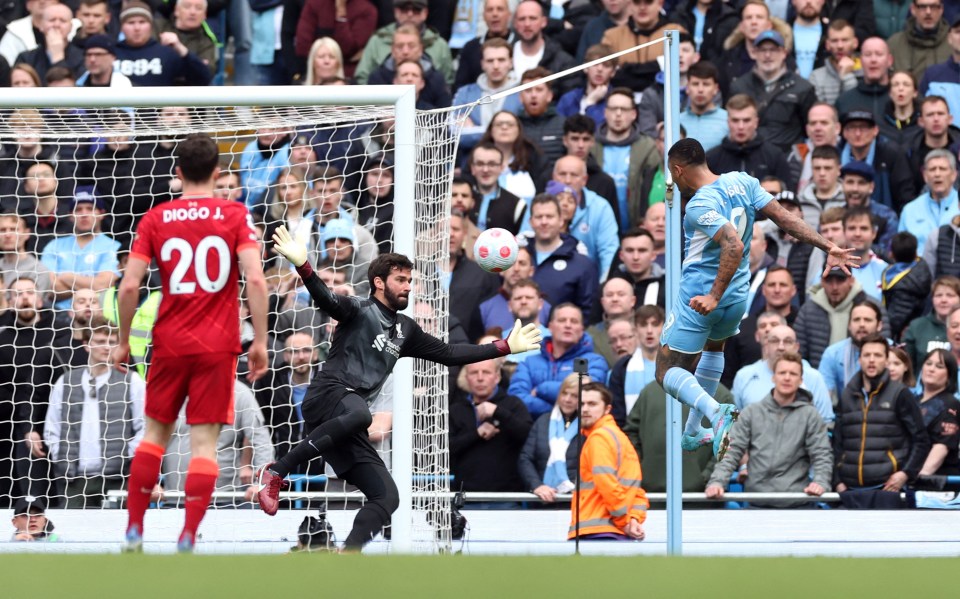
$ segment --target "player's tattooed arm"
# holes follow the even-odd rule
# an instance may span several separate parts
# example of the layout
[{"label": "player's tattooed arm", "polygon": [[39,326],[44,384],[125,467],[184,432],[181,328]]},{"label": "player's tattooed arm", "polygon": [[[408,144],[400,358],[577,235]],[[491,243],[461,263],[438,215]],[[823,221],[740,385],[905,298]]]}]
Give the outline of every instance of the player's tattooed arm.
[{"label": "player's tattooed arm", "polygon": [[829,253],[834,244],[820,235],[816,230],[812,228],[799,216],[787,210],[778,201],[770,201],[761,211],[783,230],[801,242],[809,244]]},{"label": "player's tattooed arm", "polygon": [[744,244],[737,234],[736,228],[729,224],[725,224],[717,233],[713,239],[721,248],[719,265],[716,279],[709,294],[719,302],[739,267],[743,257]]}]

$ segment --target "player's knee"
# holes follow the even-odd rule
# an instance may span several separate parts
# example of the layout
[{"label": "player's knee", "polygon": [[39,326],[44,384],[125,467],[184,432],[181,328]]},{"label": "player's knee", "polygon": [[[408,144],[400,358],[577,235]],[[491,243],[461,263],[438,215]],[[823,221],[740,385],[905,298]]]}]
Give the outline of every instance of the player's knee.
[{"label": "player's knee", "polygon": [[399,492],[391,477],[386,484],[386,489],[385,496],[383,500],[383,508],[390,514],[394,513],[399,508]]}]

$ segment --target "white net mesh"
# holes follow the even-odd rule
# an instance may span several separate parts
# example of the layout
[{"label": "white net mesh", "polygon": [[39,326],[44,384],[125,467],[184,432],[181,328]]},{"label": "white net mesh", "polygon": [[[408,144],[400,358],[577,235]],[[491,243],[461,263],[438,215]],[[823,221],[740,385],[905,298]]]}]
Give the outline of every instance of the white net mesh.
[{"label": "white net mesh", "polygon": [[[3,287],[0,328],[0,508],[25,495],[45,497],[52,506],[89,509],[121,506],[122,492],[130,457],[142,434],[143,383],[138,374],[125,377],[101,365],[113,342],[108,334],[85,341],[93,321],[116,321],[115,288],[138,220],[150,207],[176,197],[180,187],[174,174],[176,143],[190,132],[213,134],[220,146],[223,169],[216,193],[246,203],[266,240],[278,225],[310,230],[310,260],[336,292],[367,295],[366,267],[377,253],[393,250],[393,227],[406,217],[415,231],[416,296],[415,315],[427,331],[446,339],[448,306],[443,274],[448,262],[449,189],[459,132],[447,114],[419,113],[416,124],[416,184],[414,197],[394,198],[394,107],[346,105],[319,107],[240,107],[123,109],[9,109],[0,117],[0,264]],[[251,388],[244,384],[245,358],[238,364],[237,422],[222,433],[218,450],[220,476],[214,501],[216,508],[249,503],[252,471],[286,452],[303,434],[298,398],[302,376],[306,380],[326,354],[335,323],[313,309],[293,270],[267,250],[263,257],[271,295],[270,328],[273,354],[270,373]],[[449,459],[447,449],[447,372],[445,367],[418,360],[414,368],[413,540],[417,551],[449,547]],[[190,450],[180,422],[164,463],[164,505],[179,505]],[[158,297],[158,279],[152,275],[133,326],[132,356],[141,374],[149,367],[146,341]],[[314,464],[293,475],[296,498],[285,504],[295,508],[319,505],[307,492],[351,490],[324,483],[322,465]],[[370,410],[392,412],[392,397],[382,396]],[[252,339],[252,326],[246,321],[239,323],[244,349]],[[386,463],[391,463],[389,430],[380,443]],[[327,507],[356,507],[340,496]],[[344,228],[348,232],[337,239],[323,233]],[[103,217],[88,214],[95,204],[103,207]],[[97,204],[74,200],[94,196]]]}]

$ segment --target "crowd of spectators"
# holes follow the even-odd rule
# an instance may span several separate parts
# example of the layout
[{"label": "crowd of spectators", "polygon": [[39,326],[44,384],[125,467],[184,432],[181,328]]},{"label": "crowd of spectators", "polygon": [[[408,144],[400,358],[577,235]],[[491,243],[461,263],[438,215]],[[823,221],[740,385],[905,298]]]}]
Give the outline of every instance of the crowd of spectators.
[{"label": "crowd of spectators", "polygon": [[[897,491],[923,474],[960,474],[956,360],[960,353],[960,215],[957,168],[960,131],[952,122],[960,107],[960,5],[942,0],[605,0],[554,2],[503,0],[150,0],[30,0],[0,9],[0,86],[286,85],[414,84],[419,109],[446,108],[531,82],[522,92],[477,105],[462,117],[463,134],[451,188],[450,259],[440,278],[450,295],[449,339],[464,342],[508,335],[515,321],[539,324],[546,338],[541,351],[464,367],[450,383],[451,474],[470,491],[532,491],[548,503],[576,477],[570,376],[578,359],[587,360],[590,379],[609,387],[609,425],[622,427],[643,465],[646,491],[665,488],[664,393],[652,379],[660,332],[665,322],[665,199],[662,47],[653,45],[544,84],[540,79],[680,29],[681,134],[701,140],[713,171],[743,170],[833,242],[855,248],[863,263],[853,274],[823,270],[824,256],[762,220],[751,232],[749,310],[728,346],[718,399],[738,405],[745,417],[733,430],[733,454],[717,469],[708,449],[684,456],[684,488],[718,496],[734,475],[750,489],[809,492],[874,486]],[[124,376],[103,365],[115,339],[115,295],[137,220],[153,205],[177,195],[172,141],[133,138],[136,118],[117,110],[111,133],[89,146],[42,138],[30,126],[52,114],[20,109],[2,116],[18,136],[3,145],[0,167],[0,502],[29,495],[93,506],[121,481],[141,429],[142,383],[159,291],[144,288],[130,344],[136,368]],[[247,204],[265,240],[279,224],[309,239],[310,262],[336,293],[367,295],[367,263],[393,246],[393,140],[387,123],[371,130],[261,128],[217,179],[217,195]],[[296,276],[265,248],[263,261],[272,281],[272,369],[252,390],[238,382],[238,422],[221,437],[221,489],[254,489],[250,469],[285,453],[302,436],[300,406],[309,378],[325,357],[337,323],[313,309]],[[473,239],[491,226],[507,229],[522,243],[518,264],[500,276],[482,271],[472,258]],[[387,441],[392,397],[376,401],[371,436]],[[165,107],[155,118],[176,127],[190,121],[191,109]],[[424,329],[438,335],[432,306],[421,301],[413,310]],[[783,422],[796,423],[786,444],[769,442]],[[179,485],[174,464],[157,497]],[[244,321],[240,337],[249,344],[253,329]]]}]

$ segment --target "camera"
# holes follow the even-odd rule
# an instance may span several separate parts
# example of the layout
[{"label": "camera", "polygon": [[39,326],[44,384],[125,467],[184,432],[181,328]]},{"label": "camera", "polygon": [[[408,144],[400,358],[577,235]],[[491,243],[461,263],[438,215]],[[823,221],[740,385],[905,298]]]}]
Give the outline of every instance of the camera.
[{"label": "camera", "polygon": [[580,374],[589,374],[589,361],[585,358],[576,358],[574,361],[573,369],[575,373]]},{"label": "camera", "polygon": [[334,550],[336,541],[333,528],[326,518],[325,511],[320,510],[318,515],[319,517],[306,516],[301,523],[298,529],[298,545],[297,549],[303,551],[330,551]]}]

